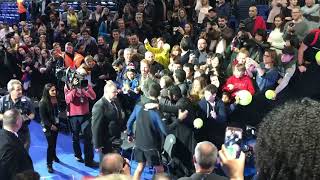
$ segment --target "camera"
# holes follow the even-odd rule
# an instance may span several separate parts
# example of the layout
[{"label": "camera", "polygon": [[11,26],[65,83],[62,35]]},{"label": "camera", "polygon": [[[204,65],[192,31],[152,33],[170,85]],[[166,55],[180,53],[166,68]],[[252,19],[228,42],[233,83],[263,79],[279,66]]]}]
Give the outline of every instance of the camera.
[{"label": "camera", "polygon": [[84,78],[84,76],[80,74],[80,73],[73,69],[67,68],[68,69],[63,68],[61,69],[57,69],[56,71],[56,75],[58,79],[64,82],[69,85],[71,85],[72,88],[87,88],[88,86],[88,80]]}]

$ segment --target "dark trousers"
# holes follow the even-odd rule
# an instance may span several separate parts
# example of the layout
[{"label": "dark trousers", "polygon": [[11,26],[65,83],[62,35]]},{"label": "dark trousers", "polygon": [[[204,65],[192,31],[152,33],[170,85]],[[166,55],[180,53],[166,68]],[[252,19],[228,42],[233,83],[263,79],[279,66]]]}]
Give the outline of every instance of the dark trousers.
[{"label": "dark trousers", "polygon": [[79,158],[83,157],[82,156],[82,154],[80,146],[80,133],[82,132],[84,139],[84,148],[85,162],[89,162],[93,161],[94,154],[93,153],[92,135],[91,131],[91,127],[89,119],[90,118],[89,115],[85,115],[81,116],[75,116],[69,117],[70,122],[72,131],[72,135],[73,145],[74,155]]},{"label": "dark trousers", "polygon": [[49,131],[45,133],[45,134],[47,141],[48,146],[47,149],[47,163],[48,165],[52,165],[52,163],[54,159],[56,156],[56,145],[58,133],[58,131],[53,131],[49,130]]},{"label": "dark trousers", "polygon": [[18,136],[22,143],[23,143],[24,147],[27,151],[29,151],[31,142],[29,129],[27,125],[25,125],[27,126],[22,128],[24,129],[20,129],[18,132]]}]

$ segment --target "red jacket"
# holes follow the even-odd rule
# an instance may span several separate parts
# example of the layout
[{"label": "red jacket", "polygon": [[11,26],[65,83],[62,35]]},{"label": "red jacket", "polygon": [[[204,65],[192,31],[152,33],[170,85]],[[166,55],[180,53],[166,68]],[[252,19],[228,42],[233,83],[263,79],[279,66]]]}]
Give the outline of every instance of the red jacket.
[{"label": "red jacket", "polygon": [[258,29],[261,29],[266,30],[266,24],[263,18],[264,17],[258,16],[257,16],[255,20],[254,26],[252,34],[254,35]]},{"label": "red jacket", "polygon": [[[82,115],[86,115],[90,113],[89,108],[89,101],[90,99],[93,100],[96,98],[96,95],[94,91],[90,85],[89,85],[87,90],[83,88],[79,89],[79,88],[68,89],[65,85],[64,89],[65,97],[66,102],[69,107],[69,111],[67,113],[68,116],[75,116]],[[82,98],[82,102],[81,100]]]},{"label": "red jacket", "polygon": [[[241,90],[248,90],[253,96],[255,92],[255,90],[253,84],[251,80],[248,76],[245,75],[239,78],[237,78],[233,75],[234,76],[229,77],[223,87],[223,91],[225,91],[231,93],[232,97],[235,97],[235,93]],[[232,84],[234,87],[231,91],[228,86],[230,84]]]}]

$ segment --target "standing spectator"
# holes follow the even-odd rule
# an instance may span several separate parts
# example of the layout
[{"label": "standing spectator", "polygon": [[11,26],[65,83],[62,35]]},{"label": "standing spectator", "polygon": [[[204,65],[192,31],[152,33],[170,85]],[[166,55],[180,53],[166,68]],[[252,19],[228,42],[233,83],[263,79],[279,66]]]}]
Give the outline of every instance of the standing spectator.
[{"label": "standing spectator", "polygon": [[16,10],[18,10],[19,18],[19,22],[26,21],[27,19],[27,10],[26,8],[23,0],[17,0],[17,5],[18,9]]},{"label": "standing spectator", "polygon": [[272,31],[270,33],[267,41],[271,44],[271,49],[277,50],[276,51],[279,55],[284,47],[285,43],[283,36],[284,26],[284,20],[282,16],[280,15],[276,15],[274,19],[274,27]]},{"label": "standing spectator", "polygon": [[271,3],[271,9],[268,15],[267,22],[267,26],[269,30],[274,22],[274,20],[275,16],[279,15],[281,12],[282,5],[281,2],[283,0],[272,0]]},{"label": "standing spectator", "polygon": [[78,27],[78,17],[73,7],[69,7],[67,14],[67,26],[71,29],[77,29]]},{"label": "standing spectator", "polygon": [[95,103],[92,110],[92,127],[91,125],[93,136],[93,143],[95,148],[100,154],[100,160],[102,160],[104,154],[115,152],[119,152],[121,144],[122,144],[121,139],[121,132],[123,124],[123,113],[119,103],[117,100],[117,95],[118,93],[116,84],[109,80],[104,87],[104,94],[102,98]]},{"label": "standing spectator", "polygon": [[7,87],[9,94],[4,96],[0,99],[0,119],[2,119],[1,115],[6,111],[10,109],[16,109],[20,111],[23,119],[22,127],[20,128],[19,126],[18,131],[19,139],[21,140],[26,150],[28,151],[30,147],[31,142],[30,137],[30,132],[28,126],[31,120],[35,118],[35,113],[32,101],[27,97],[22,95],[22,86],[21,82],[15,79],[13,79],[8,82]]},{"label": "standing spectator", "polygon": [[287,22],[284,27],[284,37],[286,37],[289,35],[296,35],[300,42],[301,42],[311,29],[303,16],[300,8],[298,7],[296,7],[292,9],[292,21]]},{"label": "standing spectator", "polygon": [[301,9],[302,14],[306,21],[309,26],[310,29],[316,29],[320,27],[320,6],[319,4],[315,4],[315,0],[305,0],[305,7],[304,5]]},{"label": "standing spectator", "polygon": [[148,50],[145,54],[145,58],[144,59],[148,61],[150,66],[150,68],[153,72],[160,73],[164,68],[160,63],[156,62],[154,58],[155,58],[153,53],[149,51]]},{"label": "standing spectator", "polygon": [[97,99],[99,99],[101,98],[103,94],[103,90],[105,83],[106,80],[116,80],[116,73],[114,69],[111,65],[110,62],[104,60],[104,57],[100,57],[98,56],[96,65],[93,68],[91,74],[91,79],[93,84],[95,84],[94,89],[96,93],[97,97]]},{"label": "standing spectator", "polygon": [[262,16],[258,16],[258,11],[256,6],[253,5],[249,7],[249,18],[245,19],[243,23],[243,24],[248,32],[249,32],[253,35],[255,35],[256,31],[259,29],[266,30],[266,25],[264,20]]},{"label": "standing spectator", "polygon": [[215,85],[211,84],[208,84],[204,89],[204,98],[200,100],[198,104],[199,106],[199,115],[204,122],[204,129],[201,129],[201,132],[204,139],[201,140],[208,140],[213,143],[220,146],[223,144],[224,140],[224,136],[227,117],[225,106],[221,99],[217,96],[218,89]]},{"label": "standing spectator", "polygon": [[135,15],[135,23],[134,21],[132,30],[136,33],[139,38],[140,42],[143,42],[146,38],[150,39],[151,38],[152,30],[150,26],[146,24],[143,13],[137,12]]},{"label": "standing spectator", "polygon": [[69,41],[67,44],[66,42],[65,48],[64,61],[64,65],[66,68],[70,67],[71,69],[75,69],[79,67],[82,63],[84,59],[84,57],[80,54],[74,51],[74,49],[71,43]]},{"label": "standing spectator", "polygon": [[209,1],[207,0],[197,0],[195,8],[195,10],[197,13],[197,22],[198,24],[202,24],[204,19],[204,18],[208,15],[209,9],[213,8],[209,5]]},{"label": "standing spectator", "polygon": [[289,4],[285,7],[282,8],[281,13],[284,17],[286,22],[291,21],[292,19],[292,9],[296,7],[299,7],[298,0],[289,0]]},{"label": "standing spectator", "polygon": [[78,16],[79,24],[83,24],[84,22],[88,20],[92,12],[91,10],[87,8],[87,4],[86,2],[82,2],[81,5],[81,9],[78,13]]},{"label": "standing spectator", "polygon": [[256,71],[257,71],[256,78],[256,82],[260,92],[263,92],[269,89],[273,89],[277,83],[279,71],[278,70],[275,66],[276,62],[277,55],[275,51],[274,50],[266,49],[263,56],[263,62],[258,65],[257,64]]},{"label": "standing spectator", "polygon": [[61,20],[58,24],[58,25],[55,29],[53,35],[53,42],[57,42],[62,46],[64,46],[65,45],[67,41],[66,42],[67,38],[67,33],[65,25],[66,24],[62,21]]},{"label": "standing spectator", "polygon": [[156,61],[162,65],[166,68],[168,67],[169,63],[169,55],[170,45],[165,43],[163,38],[157,38],[157,42],[156,47],[152,47],[149,42],[148,39],[145,39],[144,42],[146,50],[151,52],[155,54],[155,61]]},{"label": "standing spectator", "polygon": [[229,3],[227,2],[224,1],[226,0],[218,0],[217,7],[216,6],[216,11],[219,17],[220,16],[226,16],[229,20],[229,18],[231,14],[231,8]]},{"label": "standing spectator", "polygon": [[3,115],[3,120],[2,118],[3,125],[3,129],[0,130],[0,179],[13,179],[16,174],[22,172],[26,170],[33,170],[33,164],[31,158],[26,150],[23,146],[22,142],[19,139],[18,132],[21,127],[23,122],[22,117],[19,111],[20,110],[12,109],[6,111]]},{"label": "standing spectator", "polygon": [[198,49],[196,50],[194,54],[195,54],[195,60],[192,62],[191,63],[195,64],[199,65],[197,64],[205,63],[207,59],[207,43],[205,39],[201,38],[200,40],[199,38],[197,45]]},{"label": "standing spectator", "polygon": [[37,2],[37,0],[32,0],[30,4],[29,5],[28,9],[30,13],[31,17],[32,22],[33,21],[37,19],[36,18],[40,16],[40,4],[41,3]]},{"label": "standing spectator", "polygon": [[62,2],[61,5],[61,12],[59,12],[60,21],[63,21],[66,25],[67,23],[67,16],[69,7],[67,2],[65,1],[66,2]]},{"label": "standing spectator", "polygon": [[110,44],[111,50],[111,55],[113,58],[113,60],[117,59],[118,55],[118,51],[121,49],[125,49],[127,47],[127,43],[125,39],[120,36],[120,31],[118,29],[114,29],[112,32],[112,40]]},{"label": "standing spectator", "polygon": [[[76,160],[83,163],[84,162],[86,166],[92,167],[96,167],[98,165],[93,160],[94,155],[93,152],[92,137],[91,133],[89,103],[90,100],[93,100],[97,97],[91,86],[89,85],[86,87],[76,87],[80,83],[78,78],[73,78],[70,82],[65,84],[64,91],[66,103],[68,107],[68,111],[67,113],[71,126],[72,132],[72,136],[74,155]],[[81,131],[84,137],[84,150],[85,160],[83,160],[80,145],[80,135]]]},{"label": "standing spectator", "polygon": [[138,34],[132,33],[129,38],[130,38],[129,44],[129,48],[131,48],[136,51],[135,55],[136,54],[140,57],[142,56],[143,57],[146,52],[146,50],[143,43],[139,41],[139,39],[137,35]]},{"label": "standing spectator", "polygon": [[229,77],[223,87],[223,91],[229,92],[233,98],[235,97],[238,91],[242,90],[246,90],[250,92],[252,96],[253,94],[254,96],[255,90],[253,84],[250,78],[246,75],[245,74],[246,69],[244,65],[240,64],[238,64],[233,67],[233,76]]},{"label": "standing spectator", "polygon": [[81,49],[81,45],[82,46],[84,50],[84,54],[82,55],[86,56],[89,55],[94,56],[98,51],[98,45],[95,38],[90,35],[90,30],[86,29],[82,31],[82,37],[79,39],[77,44],[76,47],[77,50]]},{"label": "standing spectator", "polygon": [[59,118],[58,116],[59,112],[58,108],[59,104],[57,97],[57,90],[55,86],[55,85],[49,83],[44,86],[42,97],[41,100],[39,104],[39,111],[41,120],[41,124],[43,128],[44,133],[46,137],[48,146],[47,149],[47,166],[49,174],[54,172],[52,165],[53,161],[58,162],[59,164],[60,161],[57,156],[56,153],[56,148],[57,138],[59,129]]}]

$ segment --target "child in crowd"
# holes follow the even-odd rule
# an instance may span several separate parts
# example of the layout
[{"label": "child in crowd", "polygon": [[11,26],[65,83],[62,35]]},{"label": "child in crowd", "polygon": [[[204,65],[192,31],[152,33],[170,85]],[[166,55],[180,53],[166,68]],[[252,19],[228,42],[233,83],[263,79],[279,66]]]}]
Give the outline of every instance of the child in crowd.
[{"label": "child in crowd", "polygon": [[139,79],[136,72],[133,64],[129,64],[126,69],[125,78],[126,79],[123,79],[121,87],[123,94],[127,94],[128,96],[133,98],[134,100],[138,99],[139,95],[138,93],[134,93],[136,92],[138,87],[139,87]]},{"label": "child in crowd", "polygon": [[233,98],[235,97],[237,92],[241,90],[247,90],[253,95],[255,94],[255,90],[252,82],[250,78],[246,75],[245,74],[246,70],[245,65],[241,64],[238,64],[233,67],[233,75],[227,79],[222,89],[227,92],[231,93],[231,97]]},{"label": "child in crowd", "polygon": [[255,69],[257,64],[254,60],[249,57],[249,51],[245,48],[241,48],[239,51],[239,52],[236,57],[231,64],[231,66],[229,66],[229,73],[227,74],[231,74],[230,72],[231,68],[233,71],[233,67],[238,64],[241,64],[245,66],[246,72],[245,70],[245,75],[248,75],[249,77],[253,77],[253,75],[252,73]]}]

